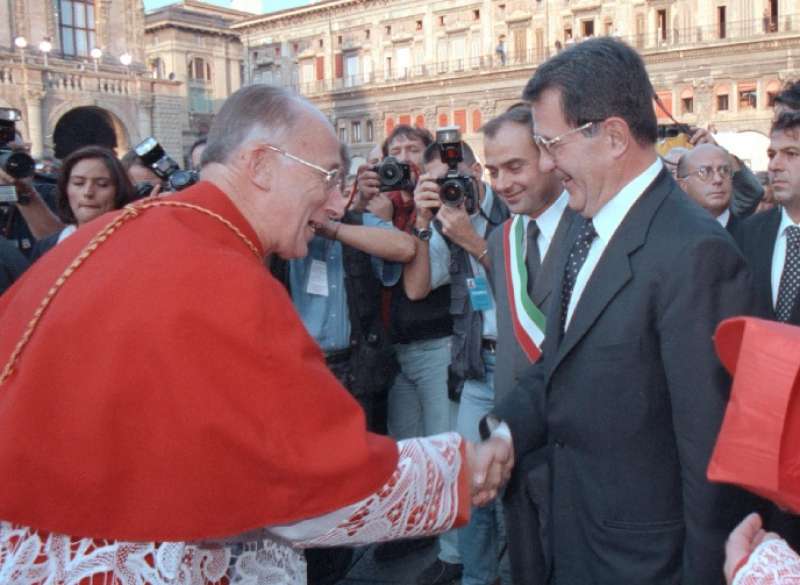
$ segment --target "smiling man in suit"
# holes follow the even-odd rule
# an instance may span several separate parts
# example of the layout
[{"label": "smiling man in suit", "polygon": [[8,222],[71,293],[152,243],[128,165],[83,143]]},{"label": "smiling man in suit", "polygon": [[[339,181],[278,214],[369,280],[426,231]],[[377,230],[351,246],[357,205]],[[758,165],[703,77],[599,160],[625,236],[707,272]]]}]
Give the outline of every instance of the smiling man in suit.
[{"label": "smiling man in suit", "polygon": [[526,576],[525,583],[642,585],[722,583],[723,545],[741,510],[739,491],[708,483],[705,473],[728,396],[729,381],[713,350],[712,333],[721,319],[748,312],[750,278],[741,255],[724,228],[682,193],[656,154],[657,123],[652,104],[653,90],[641,59],[631,47],[613,38],[598,38],[572,46],[539,67],[522,94],[532,105],[535,139],[540,148],[540,170],[558,174],[569,194],[569,207],[580,214],[571,230],[569,251],[560,264],[547,324],[543,357],[484,422],[482,431],[503,461],[503,444],[515,453],[518,467],[528,454],[539,452],[549,463],[541,535],[544,560],[542,573]]},{"label": "smiling man in suit", "polygon": [[[522,375],[539,357],[545,325],[542,318],[554,296],[552,289],[559,257],[565,252],[569,230],[577,215],[567,208],[568,194],[564,191],[559,177],[553,172],[539,170],[539,149],[533,139],[531,110],[527,103],[519,103],[483,126],[485,163],[493,189],[508,206],[513,216],[489,236],[487,246],[490,264],[489,277],[495,297],[497,328],[497,346],[494,384],[495,400],[499,402],[512,391]],[[541,470],[541,460],[534,457],[521,462],[505,493],[504,507],[508,549],[513,580],[524,582],[526,576],[535,573],[542,562],[538,536],[537,478]],[[469,530],[469,526],[461,530],[463,534]]]}]

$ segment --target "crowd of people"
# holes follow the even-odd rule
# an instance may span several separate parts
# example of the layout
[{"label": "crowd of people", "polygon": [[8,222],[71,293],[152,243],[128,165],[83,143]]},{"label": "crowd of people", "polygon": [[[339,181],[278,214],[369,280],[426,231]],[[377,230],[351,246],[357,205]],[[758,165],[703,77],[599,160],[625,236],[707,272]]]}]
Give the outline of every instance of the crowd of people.
[{"label": "crowd of people", "polygon": [[485,150],[481,159],[456,130],[397,126],[351,177],[349,152],[313,105],[279,88],[254,84],[227,99],[207,136],[187,156],[201,181],[178,192],[167,191],[161,170],[133,150],[118,160],[106,145],[86,145],[65,156],[51,188],[0,172],[0,184],[14,185],[23,198],[4,212],[9,219],[0,247],[0,474],[8,480],[0,494],[0,582],[231,583],[335,584],[352,565],[352,546],[371,543],[378,563],[436,544],[439,556],[417,578],[418,585],[541,585],[717,583],[764,585],[800,579],[800,522],[791,512],[736,486],[711,482],[706,473],[728,403],[731,378],[714,350],[714,331],[725,319],[744,315],[800,326],[800,82],[788,85],[776,100],[766,186],[705,129],[690,128],[684,146],[659,155],[653,88],[639,54],[619,39],[597,38],[569,46],[538,67],[516,104],[481,127]]}]

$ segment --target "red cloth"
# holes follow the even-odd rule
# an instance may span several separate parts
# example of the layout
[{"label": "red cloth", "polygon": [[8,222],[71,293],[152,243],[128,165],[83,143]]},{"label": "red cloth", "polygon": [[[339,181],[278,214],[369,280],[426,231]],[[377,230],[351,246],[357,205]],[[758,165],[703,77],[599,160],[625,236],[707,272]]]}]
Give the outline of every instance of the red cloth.
[{"label": "red cloth", "polygon": [[[306,332],[285,291],[242,240],[218,221],[193,210],[162,207],[145,211],[118,229],[68,280],[54,300],[18,361],[15,372],[0,388],[0,519],[68,535],[134,541],[184,541],[232,535],[266,525],[288,523],[327,513],[369,495],[391,477],[397,461],[397,447],[390,439],[366,433],[363,412],[327,369],[321,351]],[[37,262],[0,300],[0,368],[6,362],[45,293],[93,235],[114,217],[110,213],[83,227]],[[169,199],[194,203],[223,215],[257,245],[255,232],[229,199],[211,183],[201,183]]]},{"label": "red cloth", "polygon": [[800,398],[800,327],[752,318],[733,318],[720,323],[715,336],[715,342],[721,361],[734,377],[730,399],[707,473],[710,480],[737,484],[796,512],[800,512]]}]

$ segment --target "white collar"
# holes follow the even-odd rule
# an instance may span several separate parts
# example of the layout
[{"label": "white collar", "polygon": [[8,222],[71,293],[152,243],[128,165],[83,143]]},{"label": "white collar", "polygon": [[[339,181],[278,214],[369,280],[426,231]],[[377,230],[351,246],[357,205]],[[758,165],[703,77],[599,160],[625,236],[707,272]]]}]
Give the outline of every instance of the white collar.
[{"label": "white collar", "polygon": [[598,211],[592,219],[598,238],[606,244],[609,242],[629,211],[662,170],[663,164],[659,156],[646,170],[627,184]]},{"label": "white collar", "polygon": [[720,224],[723,227],[727,227],[731,215],[729,207],[727,208],[715,218]]},{"label": "white collar", "polygon": [[800,226],[800,224],[794,222],[788,214],[785,208],[781,206],[781,220],[777,236],[779,238],[784,235],[787,228],[791,226]]},{"label": "white collar", "polygon": [[[568,202],[568,195],[567,191],[563,191],[554,202],[539,215],[535,220],[541,234],[545,237],[547,242],[552,241],[560,221]],[[528,215],[524,215],[524,226],[527,234],[527,227],[532,218]]]}]

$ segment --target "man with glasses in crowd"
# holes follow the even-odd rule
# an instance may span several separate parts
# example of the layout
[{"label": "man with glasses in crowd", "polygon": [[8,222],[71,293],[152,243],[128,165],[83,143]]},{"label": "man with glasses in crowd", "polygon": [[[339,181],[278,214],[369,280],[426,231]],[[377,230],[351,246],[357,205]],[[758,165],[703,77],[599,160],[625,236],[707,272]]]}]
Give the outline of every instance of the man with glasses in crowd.
[{"label": "man with glasses in crowd", "polygon": [[467,518],[471,478],[477,503],[490,498],[509,471],[510,461],[488,461],[486,447],[470,448],[454,433],[398,443],[366,432],[363,412],[327,369],[321,350],[306,332],[284,291],[263,267],[263,256],[302,257],[318,227],[341,214],[348,200],[341,193],[341,155],[333,126],[314,106],[280,88],[254,84],[232,94],[216,116],[204,158],[203,181],[167,199],[150,199],[87,224],[33,267],[0,298],[0,472],[0,575],[18,575],[23,582],[147,582],[180,579],[197,585],[259,578],[290,585],[305,585],[305,565],[300,548],[353,544],[438,533]]},{"label": "man with glasses in crowd", "polygon": [[707,211],[725,228],[730,232],[734,231],[739,222],[738,218],[732,214],[730,208],[733,185],[732,179],[733,169],[731,157],[727,151],[715,145],[709,144],[702,144],[688,151],[679,159],[677,167],[677,177],[679,185],[695,202]]},{"label": "man with glasses in crowd", "polygon": [[741,516],[731,489],[710,484],[704,475],[726,404],[728,379],[713,350],[712,335],[721,319],[747,312],[751,281],[740,253],[720,225],[686,198],[666,171],[655,150],[657,124],[651,101],[653,90],[640,56],[629,46],[614,38],[597,38],[570,47],[539,67],[522,95],[531,104],[542,172],[555,171],[569,193],[569,206],[582,216],[572,225],[570,250],[560,267],[549,314],[542,358],[481,426],[488,447],[504,458],[512,448],[517,460],[538,451],[549,463],[539,512],[544,526],[529,542],[531,553],[542,556],[542,569],[523,582],[562,585],[582,583],[656,584],[721,582],[725,537]]}]

